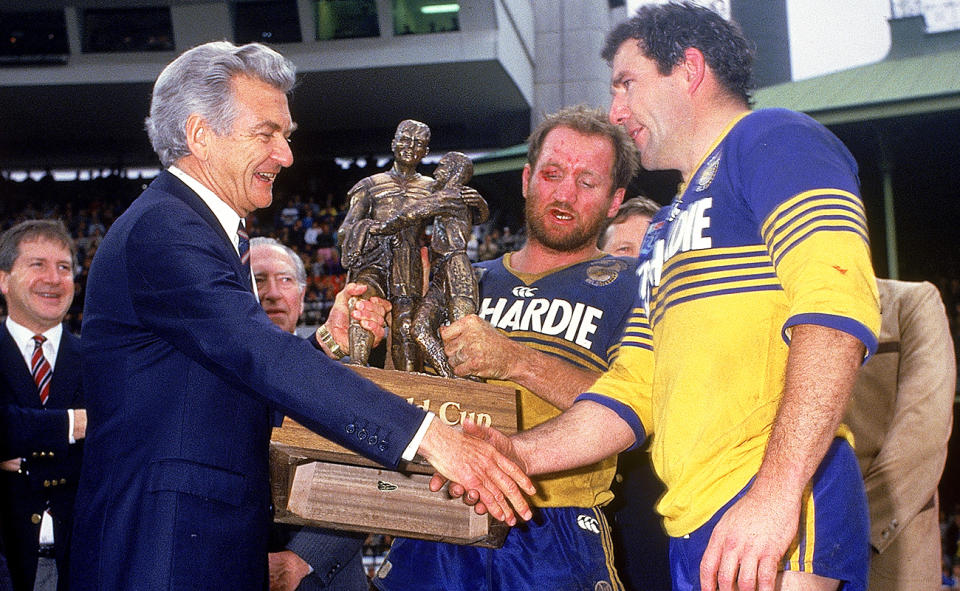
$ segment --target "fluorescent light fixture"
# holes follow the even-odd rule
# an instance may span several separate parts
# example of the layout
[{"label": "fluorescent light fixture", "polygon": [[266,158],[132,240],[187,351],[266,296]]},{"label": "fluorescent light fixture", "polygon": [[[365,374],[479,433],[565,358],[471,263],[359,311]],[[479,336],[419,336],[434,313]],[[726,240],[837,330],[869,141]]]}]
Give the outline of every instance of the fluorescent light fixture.
[{"label": "fluorescent light fixture", "polygon": [[445,4],[441,4],[425,5],[420,8],[420,11],[424,14],[437,14],[454,13],[459,12],[460,8],[459,3],[447,3]]}]

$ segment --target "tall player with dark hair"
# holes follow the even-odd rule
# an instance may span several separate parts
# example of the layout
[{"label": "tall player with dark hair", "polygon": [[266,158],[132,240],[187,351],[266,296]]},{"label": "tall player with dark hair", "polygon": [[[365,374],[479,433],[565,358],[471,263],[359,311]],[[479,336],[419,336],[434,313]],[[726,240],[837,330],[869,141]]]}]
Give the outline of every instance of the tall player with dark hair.
[{"label": "tall player with dark hair", "polygon": [[842,418],[861,362],[876,349],[880,317],[855,160],[837,138],[808,116],[781,109],[749,110],[750,50],[738,28],[707,8],[687,2],[643,6],[634,17],[613,29],[602,53],[612,66],[610,120],[623,126],[638,146],[645,169],[679,169],[685,181],[673,203],[654,216],[639,255],[640,284],[634,320],[638,330],[625,336],[617,362],[558,420],[508,439],[488,430],[487,437],[517,454],[533,475],[593,462],[650,437],[654,467],[668,489],[657,506],[671,540],[670,554],[674,589],[747,589],[864,590],[869,555],[867,507],[863,484]]}]

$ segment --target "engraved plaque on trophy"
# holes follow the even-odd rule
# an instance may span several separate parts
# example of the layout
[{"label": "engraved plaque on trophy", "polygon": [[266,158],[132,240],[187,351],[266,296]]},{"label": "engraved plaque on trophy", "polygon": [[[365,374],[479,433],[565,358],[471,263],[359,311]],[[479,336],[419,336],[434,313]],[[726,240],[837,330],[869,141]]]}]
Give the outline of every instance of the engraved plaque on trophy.
[{"label": "engraved plaque on trophy", "polygon": [[[479,516],[459,499],[450,499],[445,490],[430,492],[428,485],[433,469],[425,462],[405,463],[399,471],[390,471],[316,434],[288,418],[281,427],[274,429],[271,439],[271,467],[275,518],[278,522],[418,538],[453,543],[500,547],[509,527],[486,515]],[[355,371],[415,404],[434,412],[437,419],[451,425],[460,424],[465,416],[482,425],[490,425],[507,434],[516,433],[516,390],[506,386],[372,368],[352,367]]]}]

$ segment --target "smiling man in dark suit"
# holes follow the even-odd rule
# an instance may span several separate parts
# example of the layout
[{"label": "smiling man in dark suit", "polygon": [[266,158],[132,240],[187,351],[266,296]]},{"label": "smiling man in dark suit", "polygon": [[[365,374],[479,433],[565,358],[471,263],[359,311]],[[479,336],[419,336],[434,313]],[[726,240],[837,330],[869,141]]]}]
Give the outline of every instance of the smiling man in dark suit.
[{"label": "smiling man in dark suit", "polygon": [[88,278],[83,327],[84,378],[90,422],[76,510],[72,580],[75,590],[263,589],[267,582],[267,544],[270,509],[268,450],[272,411],[281,412],[330,439],[391,468],[419,453],[439,470],[470,479],[496,508],[494,515],[515,522],[512,506],[524,518],[531,516],[520,487],[532,494],[533,486],[515,465],[487,445],[466,437],[316,351],[310,343],[276,327],[261,309],[245,258],[248,242],[239,222],[253,211],[271,204],[275,176],[294,160],[287,140],[294,129],[286,98],[295,81],[293,64],[265,45],[216,42],[190,49],[165,68],[155,84],[147,128],[155,151],[166,168],[114,224],[99,247]]},{"label": "smiling man in dark suit", "polygon": [[0,527],[15,591],[33,591],[36,579],[37,589],[67,589],[70,539],[74,500],[79,475],[86,420],[80,380],[80,341],[61,324],[74,296],[74,243],[61,222],[50,220],[29,220],[13,226],[0,237],[0,288],[7,303],[8,317],[0,329],[0,456],[4,461],[0,465]]}]

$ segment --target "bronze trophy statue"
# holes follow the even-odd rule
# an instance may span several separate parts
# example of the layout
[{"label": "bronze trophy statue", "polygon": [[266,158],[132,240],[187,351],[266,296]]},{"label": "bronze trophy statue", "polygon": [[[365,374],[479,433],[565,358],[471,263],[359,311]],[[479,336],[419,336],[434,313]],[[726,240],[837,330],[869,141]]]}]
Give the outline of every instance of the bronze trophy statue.
[{"label": "bronze trophy statue", "polygon": [[432,275],[426,294],[415,310],[412,326],[413,337],[423,353],[440,375],[454,377],[437,332],[444,318],[454,321],[477,311],[479,303],[478,287],[466,249],[473,225],[485,221],[489,213],[487,204],[476,191],[464,186],[472,178],[473,166],[469,157],[459,152],[450,152],[442,157],[437,166],[431,194],[425,198],[409,201],[389,220],[371,228],[371,234],[391,234],[404,225],[417,224],[433,218],[429,250]]},{"label": "bronze trophy statue", "polygon": [[[477,284],[465,249],[473,224],[487,220],[488,205],[476,191],[463,185],[472,178],[473,166],[467,155],[455,152],[445,155],[438,164],[435,179],[417,173],[416,167],[429,151],[430,129],[424,124],[410,119],[399,123],[392,145],[395,160],[391,170],[362,179],[349,191],[350,208],[338,233],[342,250],[342,264],[348,271],[348,281],[367,284],[366,296],[378,296],[389,300],[392,305],[391,352],[394,369],[416,373],[423,370],[423,352],[441,376],[454,377],[436,331],[445,316],[453,321],[478,310]],[[349,331],[351,363],[367,365],[373,336],[358,324],[351,323]],[[425,298],[423,294],[423,270],[420,255],[420,237],[432,222],[429,259],[434,272]]]},{"label": "bronze trophy statue", "polygon": [[[472,178],[473,164],[466,155],[451,151],[438,162],[434,179],[415,170],[427,153],[431,130],[423,123],[407,119],[399,124],[392,144],[395,160],[390,170],[364,178],[349,191],[349,210],[338,233],[348,280],[368,286],[362,297],[378,296],[391,301],[391,357],[395,371],[366,367],[374,337],[352,319],[348,334],[352,370],[435,415],[433,419],[452,426],[468,420],[511,434],[517,431],[516,390],[506,385],[448,379],[454,376],[437,332],[444,319],[454,321],[479,309],[478,285],[465,249],[474,224],[487,220],[489,207],[477,191],[463,185]],[[429,483],[434,468],[420,458],[403,464],[399,471],[383,470],[288,418],[272,433],[271,462],[275,519],[279,522],[384,534],[490,547],[501,546],[509,528],[442,492],[430,492]],[[428,226],[431,231],[427,245],[432,278],[425,286],[421,248]],[[367,433],[362,425],[350,435],[376,445],[384,434]],[[424,357],[429,360],[440,376],[422,375]]]},{"label": "bronze trophy statue", "polygon": [[[403,371],[417,371],[421,369],[418,349],[410,334],[414,309],[422,297],[422,267],[419,249],[419,240],[424,223],[408,225],[389,235],[370,235],[371,227],[390,218],[409,200],[419,199],[429,195],[434,179],[417,173],[416,168],[429,151],[430,130],[424,123],[405,119],[399,124],[392,143],[395,159],[391,170],[362,179],[348,193],[350,207],[338,234],[342,250],[342,263],[348,272],[348,281],[367,284],[366,296],[376,296],[390,300],[392,305],[391,352],[394,368]],[[360,326],[352,323],[349,330],[351,362],[367,366],[373,336]]]}]

